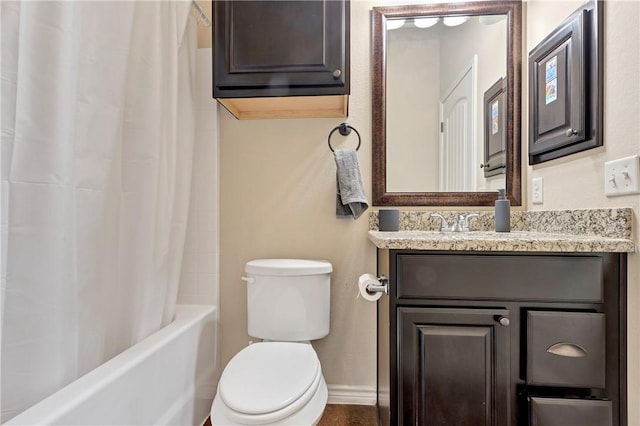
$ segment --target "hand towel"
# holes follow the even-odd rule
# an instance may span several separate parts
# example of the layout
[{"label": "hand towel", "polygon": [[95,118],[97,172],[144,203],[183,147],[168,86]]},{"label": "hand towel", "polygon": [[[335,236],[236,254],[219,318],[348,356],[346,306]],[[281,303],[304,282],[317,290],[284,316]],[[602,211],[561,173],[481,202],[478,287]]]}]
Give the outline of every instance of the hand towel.
[{"label": "hand towel", "polygon": [[334,156],[337,169],[336,217],[347,217],[351,216],[356,220],[368,207],[368,203],[364,191],[356,150],[352,149],[334,150]]}]

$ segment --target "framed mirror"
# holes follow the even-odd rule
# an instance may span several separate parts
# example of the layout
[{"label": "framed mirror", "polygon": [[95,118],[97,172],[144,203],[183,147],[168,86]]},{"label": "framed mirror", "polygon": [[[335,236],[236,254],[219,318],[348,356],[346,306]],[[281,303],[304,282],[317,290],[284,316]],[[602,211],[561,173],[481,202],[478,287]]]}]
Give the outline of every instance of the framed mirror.
[{"label": "framed mirror", "polygon": [[[499,188],[505,188],[512,205],[521,205],[521,141],[520,137],[521,49],[521,1],[480,1],[474,2],[375,7],[372,11],[372,51],[373,69],[372,114],[373,166],[373,206],[493,206]],[[494,89],[499,80],[503,89],[500,102],[485,104],[485,99]],[[490,135],[499,135],[504,152],[497,151]],[[493,152],[485,153],[485,146],[493,146]],[[500,159],[501,164],[493,164],[488,159]]]}]

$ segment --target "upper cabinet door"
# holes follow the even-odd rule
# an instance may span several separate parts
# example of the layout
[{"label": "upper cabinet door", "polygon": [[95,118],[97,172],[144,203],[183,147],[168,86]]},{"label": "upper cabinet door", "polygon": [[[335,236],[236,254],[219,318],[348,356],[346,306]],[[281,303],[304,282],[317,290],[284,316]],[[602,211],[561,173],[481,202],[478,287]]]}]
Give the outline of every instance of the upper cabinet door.
[{"label": "upper cabinet door", "polygon": [[215,1],[214,53],[214,98],[225,98],[316,95],[341,95],[349,93],[349,6],[348,0],[304,1]]}]

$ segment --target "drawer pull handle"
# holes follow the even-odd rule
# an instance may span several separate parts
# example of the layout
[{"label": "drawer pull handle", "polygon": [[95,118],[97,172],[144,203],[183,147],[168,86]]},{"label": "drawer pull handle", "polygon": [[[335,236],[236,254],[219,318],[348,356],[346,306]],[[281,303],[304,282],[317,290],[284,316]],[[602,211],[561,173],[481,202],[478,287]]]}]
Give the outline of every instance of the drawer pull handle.
[{"label": "drawer pull handle", "polygon": [[587,353],[585,349],[579,345],[572,343],[565,342],[562,342],[551,345],[546,351],[555,355],[567,357],[583,357],[587,355]]}]

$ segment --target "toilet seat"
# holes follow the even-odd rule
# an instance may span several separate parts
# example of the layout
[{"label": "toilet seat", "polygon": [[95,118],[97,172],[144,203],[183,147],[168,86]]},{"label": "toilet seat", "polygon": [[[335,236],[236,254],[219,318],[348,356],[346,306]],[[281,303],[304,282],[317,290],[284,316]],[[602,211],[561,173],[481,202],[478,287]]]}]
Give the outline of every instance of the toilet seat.
[{"label": "toilet seat", "polygon": [[317,398],[319,389],[324,383],[320,363],[315,352],[309,343],[286,342],[261,342],[249,346],[236,354],[224,370],[218,386],[217,404],[212,405],[223,409],[225,417],[232,422],[242,424],[266,424],[275,423],[292,415],[307,405],[313,398]]}]

